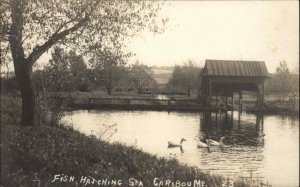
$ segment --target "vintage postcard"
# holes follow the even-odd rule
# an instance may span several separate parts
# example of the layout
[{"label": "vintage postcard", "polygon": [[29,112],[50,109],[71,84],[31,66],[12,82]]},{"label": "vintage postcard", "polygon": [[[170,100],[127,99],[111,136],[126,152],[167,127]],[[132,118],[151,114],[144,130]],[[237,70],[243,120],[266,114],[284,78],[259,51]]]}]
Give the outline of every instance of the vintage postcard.
[{"label": "vintage postcard", "polygon": [[132,186],[161,187],[299,187],[299,1],[180,1],[62,0],[0,0],[1,58],[1,187],[71,187],[75,186],[124,187]]}]

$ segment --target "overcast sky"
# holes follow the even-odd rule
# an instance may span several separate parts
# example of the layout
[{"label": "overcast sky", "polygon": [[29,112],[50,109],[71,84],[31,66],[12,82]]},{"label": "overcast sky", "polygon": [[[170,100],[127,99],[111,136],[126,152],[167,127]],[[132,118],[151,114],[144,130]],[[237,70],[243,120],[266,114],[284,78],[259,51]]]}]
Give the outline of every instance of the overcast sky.
[{"label": "overcast sky", "polygon": [[269,72],[275,72],[276,68],[281,60],[286,60],[291,70],[299,69],[299,5],[298,1],[236,1],[167,1],[163,7],[161,12],[161,16],[168,17],[170,20],[164,33],[156,36],[149,32],[143,32],[140,37],[133,39],[130,45],[130,49],[137,55],[131,61],[139,60],[148,65],[166,66],[180,64],[187,59],[193,59],[203,66],[205,59],[247,60],[265,61]]},{"label": "overcast sky", "polygon": [[[162,18],[170,18],[163,34],[154,34],[147,31],[142,32],[139,36],[132,39],[128,49],[137,55],[130,60],[130,64],[138,60],[147,65],[166,66],[181,65],[186,59],[191,59],[197,62],[200,66],[204,65],[205,59],[236,60],[246,60],[265,61],[269,72],[274,73],[280,61],[285,60],[292,72],[299,73],[299,1],[169,1],[165,2],[160,13]],[[45,53],[38,61],[43,62],[48,61],[50,57],[50,53]]]}]

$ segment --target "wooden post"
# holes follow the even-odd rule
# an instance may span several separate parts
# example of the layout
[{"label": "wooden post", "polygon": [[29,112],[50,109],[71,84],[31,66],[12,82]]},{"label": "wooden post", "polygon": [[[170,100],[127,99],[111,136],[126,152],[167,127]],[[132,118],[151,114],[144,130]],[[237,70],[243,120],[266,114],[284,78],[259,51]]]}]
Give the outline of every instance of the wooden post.
[{"label": "wooden post", "polygon": [[261,117],[262,119],[261,115],[262,116],[261,114],[257,114],[256,117],[256,126],[255,127],[257,131],[258,131],[260,127]]},{"label": "wooden post", "polygon": [[215,125],[217,128],[218,122],[218,112],[216,112],[215,119]]},{"label": "wooden post", "polygon": [[264,125],[264,116],[262,116],[262,124],[261,127],[263,131]]},{"label": "wooden post", "polygon": [[264,106],[265,101],[264,94],[265,89],[264,88],[264,82],[263,80],[262,87],[262,105]]},{"label": "wooden post", "polygon": [[232,94],[232,104],[231,102],[233,109],[234,107],[234,91]]},{"label": "wooden post", "polygon": [[212,84],[210,78],[209,80],[209,91],[208,89],[209,93],[209,101],[207,102],[209,102],[208,106],[211,106],[212,96]]},{"label": "wooden post", "polygon": [[224,123],[225,129],[228,129],[228,122],[229,124],[228,119],[228,112],[226,110],[225,114],[225,118]]},{"label": "wooden post", "polygon": [[231,121],[230,125],[233,126],[233,109],[231,112]]},{"label": "wooden post", "polygon": [[239,100],[238,103],[240,112],[242,110],[241,103],[242,92],[240,90],[239,93]]},{"label": "wooden post", "polygon": [[263,107],[264,101],[264,84],[259,83],[258,85],[257,83],[257,106],[259,107]]},{"label": "wooden post", "polygon": [[226,88],[225,91],[225,106],[227,110],[228,104],[228,92]]},{"label": "wooden post", "polygon": [[238,126],[240,129],[240,123],[241,111],[238,111]]},{"label": "wooden post", "polygon": [[218,109],[218,90],[216,90],[216,106]]},{"label": "wooden post", "polygon": [[256,105],[259,106],[260,106],[260,93],[259,95],[260,89],[258,83],[257,85],[256,98]]}]

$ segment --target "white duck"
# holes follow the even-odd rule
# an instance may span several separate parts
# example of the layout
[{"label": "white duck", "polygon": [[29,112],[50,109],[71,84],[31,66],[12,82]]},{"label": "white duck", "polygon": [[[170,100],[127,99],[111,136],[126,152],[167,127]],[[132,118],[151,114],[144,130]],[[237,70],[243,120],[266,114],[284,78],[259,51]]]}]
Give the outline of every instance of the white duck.
[{"label": "white duck", "polygon": [[181,147],[183,142],[184,141],[188,141],[186,139],[182,138],[181,137],[180,144],[177,144],[171,141],[168,141],[168,147]]},{"label": "white duck", "polygon": [[209,140],[209,144],[213,146],[221,146],[225,143],[223,142],[225,138],[223,135],[220,139],[220,142],[215,141],[211,139],[207,139],[208,142]]},{"label": "white duck", "polygon": [[206,144],[201,141],[200,140],[197,144],[197,147],[200,148],[206,148],[210,147],[210,142],[207,141],[207,144]]}]

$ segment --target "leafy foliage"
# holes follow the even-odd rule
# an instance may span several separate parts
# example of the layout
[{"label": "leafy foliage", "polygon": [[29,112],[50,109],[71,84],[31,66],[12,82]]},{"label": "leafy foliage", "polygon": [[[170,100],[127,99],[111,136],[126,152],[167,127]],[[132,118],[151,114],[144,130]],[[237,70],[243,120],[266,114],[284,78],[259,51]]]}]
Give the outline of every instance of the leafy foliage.
[{"label": "leafy foliage", "polygon": [[280,89],[281,90],[284,97],[287,95],[291,88],[290,79],[290,74],[289,69],[287,65],[286,61],[281,61],[279,67],[277,67],[276,72],[275,78],[277,81],[275,82],[277,82]]},{"label": "leafy foliage", "polygon": [[188,95],[189,97],[190,95],[190,91],[194,89],[197,89],[197,87],[199,84],[199,74],[201,70],[201,68],[197,67],[197,66],[193,61],[189,60],[186,62],[185,62],[183,66],[175,66],[174,70],[173,71],[172,76],[169,80],[167,84],[167,88],[168,87],[175,90],[186,90]]},{"label": "leafy foliage", "polygon": [[[30,56],[34,51],[39,50],[43,47],[50,48],[53,44],[57,43],[76,46],[78,49],[86,51],[90,49],[111,46],[117,47],[122,45],[126,37],[135,35],[138,31],[147,27],[152,31],[158,32],[162,29],[157,24],[156,15],[160,8],[160,3],[155,3],[148,1],[109,1],[87,0],[64,0],[66,1],[56,0],[41,1],[31,0],[15,0],[11,1],[7,0],[1,1],[1,37],[7,40],[12,33],[13,27],[20,27],[22,30],[21,40],[24,48],[25,56]],[[14,14],[20,10],[22,20],[15,20]],[[163,24],[167,20],[162,20]]]},{"label": "leafy foliage", "polygon": [[[19,84],[22,99],[27,101],[22,103],[21,125],[26,126],[34,125],[35,100],[32,82],[32,68],[39,57],[55,45],[63,45],[68,48],[72,47],[84,54],[88,54],[95,49],[101,51],[107,47],[125,50],[125,39],[134,35],[147,27],[152,31],[158,32],[159,29],[156,18],[160,3],[153,3],[150,1],[113,1],[91,0],[67,0],[63,1],[59,0],[40,1],[34,0],[3,0],[0,7],[1,17],[0,27],[1,33],[1,49],[4,48],[11,55],[5,55],[9,58],[12,57],[16,78]],[[163,25],[166,20],[162,20]],[[81,90],[86,87],[80,87]]]},{"label": "leafy foliage", "polygon": [[44,66],[44,70],[38,70],[33,73],[33,77],[35,88],[39,91],[57,92],[66,91],[71,91],[80,90],[84,85],[87,88],[82,91],[88,91],[88,85],[87,66],[84,61],[82,55],[77,55],[73,50],[69,52],[64,51],[63,48],[55,47],[52,54],[52,58],[49,63],[49,65]]},{"label": "leafy foliage", "polygon": [[124,55],[119,51],[116,49],[111,49],[107,48],[103,51],[94,50],[93,57],[90,61],[90,63],[93,68],[95,79],[98,80],[97,82],[103,83],[107,91],[108,95],[111,95],[112,91],[112,90],[127,73],[126,69],[124,65],[126,64],[126,58],[130,56],[130,54]]},{"label": "leafy foliage", "polygon": [[15,94],[17,93],[19,88],[18,89],[18,84],[15,77],[6,78],[2,78],[1,76],[1,91],[2,95],[4,93],[8,93]]},{"label": "leafy foliage", "polygon": [[153,73],[152,69],[138,61],[130,67],[129,78],[131,82],[131,86],[135,89],[137,90],[138,94],[141,94],[143,89],[143,88],[152,87],[157,84],[156,82],[151,76]]}]

